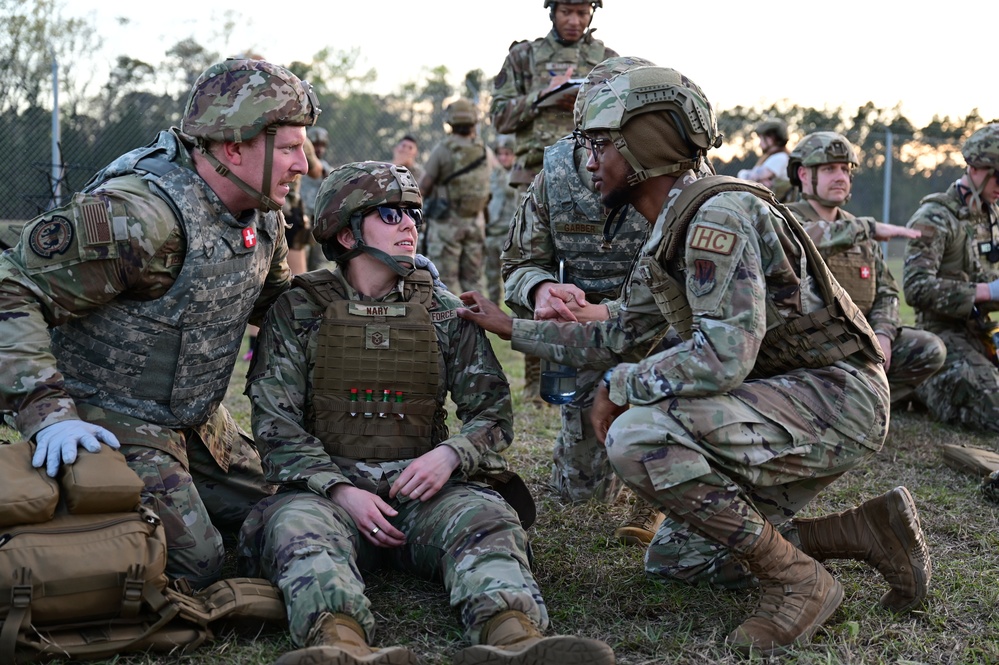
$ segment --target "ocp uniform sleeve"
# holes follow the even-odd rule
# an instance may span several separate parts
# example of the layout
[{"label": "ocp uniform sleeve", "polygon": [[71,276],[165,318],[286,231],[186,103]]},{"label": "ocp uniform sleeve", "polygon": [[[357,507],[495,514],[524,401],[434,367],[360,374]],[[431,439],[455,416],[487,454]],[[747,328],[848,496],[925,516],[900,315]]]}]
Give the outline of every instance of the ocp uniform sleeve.
[{"label": "ocp uniform sleeve", "polygon": [[0,256],[0,393],[3,409],[17,412],[17,428],[26,439],[51,423],[78,418],[73,402],[63,389],[63,377],[57,369],[48,330],[75,317],[83,316],[122,295],[139,299],[153,299],[165,293],[177,277],[186,245],[173,213],[157,198],[103,190],[93,194],[78,194],[66,205],[44,214],[24,226],[19,245]]},{"label": "ocp uniform sleeve", "polygon": [[461,471],[467,478],[481,472],[504,470],[506,466],[500,453],[509,446],[513,439],[512,405],[508,381],[485,333],[478,325],[457,317],[456,310],[462,304],[450,293],[439,293],[437,315],[447,317],[438,323],[439,339],[444,338],[443,350],[448,373],[446,378],[451,397],[456,406],[456,415],[462,422],[461,430],[441,443],[454,449],[459,454]]},{"label": "ocp uniform sleeve", "polygon": [[921,232],[921,237],[909,239],[906,246],[906,257],[903,269],[903,289],[907,302],[915,308],[940,316],[966,321],[970,317],[974,303],[976,284],[970,280],[974,277],[966,273],[961,274],[955,269],[945,265],[945,256],[964,251],[964,245],[967,241],[964,223],[946,212],[942,206],[925,204],[920,207],[906,225]]},{"label": "ocp uniform sleeve", "polygon": [[535,178],[528,189],[527,195],[516,210],[508,242],[502,254],[502,269],[505,279],[504,289],[507,304],[526,312],[533,311],[535,303],[532,298],[533,289],[543,281],[557,281],[557,263],[550,218],[545,203],[547,194],[543,170]]},{"label": "ocp uniform sleeve", "polygon": [[490,111],[492,123],[498,133],[514,133],[525,126],[531,124],[538,115],[538,111],[534,105],[537,99],[539,90],[533,90],[534,83],[531,62],[532,44],[528,42],[521,42],[512,46],[499,73],[494,78],[494,88]]}]

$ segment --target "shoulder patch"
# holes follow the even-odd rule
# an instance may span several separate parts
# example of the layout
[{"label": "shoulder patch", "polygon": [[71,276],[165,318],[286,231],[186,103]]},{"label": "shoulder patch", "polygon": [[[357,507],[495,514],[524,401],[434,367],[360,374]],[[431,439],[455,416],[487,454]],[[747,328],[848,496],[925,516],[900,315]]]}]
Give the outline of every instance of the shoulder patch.
[{"label": "shoulder patch", "polygon": [[93,200],[85,203],[81,206],[80,213],[87,238],[87,245],[106,245],[111,244],[112,240],[111,222],[108,207],[103,200]]},{"label": "shoulder patch", "polygon": [[57,255],[65,254],[73,243],[74,237],[74,228],[70,220],[62,216],[56,215],[48,219],[41,221],[33,227],[28,237],[28,245],[32,252],[45,259],[50,259]]},{"label": "shoulder patch", "polygon": [[723,255],[731,255],[737,240],[737,234],[727,231],[696,224],[690,227],[688,234],[688,241],[691,248]]},{"label": "shoulder patch", "polygon": [[506,68],[504,67],[494,78],[494,89],[498,90],[504,86],[507,79]]}]

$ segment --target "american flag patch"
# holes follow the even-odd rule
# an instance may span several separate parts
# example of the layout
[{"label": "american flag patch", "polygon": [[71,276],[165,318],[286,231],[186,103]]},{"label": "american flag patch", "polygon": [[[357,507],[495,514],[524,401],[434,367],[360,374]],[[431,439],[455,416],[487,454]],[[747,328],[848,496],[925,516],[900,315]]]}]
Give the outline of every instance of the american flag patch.
[{"label": "american flag patch", "polygon": [[106,245],[112,242],[111,224],[106,206],[103,202],[87,202],[82,207],[82,218],[89,245]]}]

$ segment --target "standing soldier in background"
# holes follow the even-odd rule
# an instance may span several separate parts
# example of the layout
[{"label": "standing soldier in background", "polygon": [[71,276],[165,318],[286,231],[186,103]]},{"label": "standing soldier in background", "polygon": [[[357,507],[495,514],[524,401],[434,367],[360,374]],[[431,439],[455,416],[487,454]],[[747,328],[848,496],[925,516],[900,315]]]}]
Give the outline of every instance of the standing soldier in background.
[{"label": "standing soldier in background", "polygon": [[806,135],[792,151],[787,169],[788,179],[796,191],[800,191],[800,200],[787,206],[799,219],[824,258],[832,273],[864,314],[876,335],[886,359],[884,364],[891,392],[891,403],[905,406],[917,386],[940,369],[946,357],[946,349],[939,337],[930,332],[902,326],[899,312],[898,285],[883,256],[879,242],[896,237],[918,237],[918,233],[904,227],[880,223],[871,218],[858,218],[841,208],[850,200],[854,170],[860,165],[855,150],[846,138],[835,132],[823,131]]},{"label": "standing soldier in background", "polygon": [[787,177],[788,171],[787,166],[789,156],[787,146],[789,139],[787,123],[781,119],[770,119],[759,123],[755,129],[762,153],[755,166],[751,169],[739,170],[738,177],[760,183],[773,191],[779,201],[786,201],[791,188],[791,183]]},{"label": "standing soldier in background", "polygon": [[[618,54],[593,36],[590,27],[596,8],[602,7],[602,0],[544,0],[544,8],[549,9],[552,29],[545,37],[529,41],[514,41],[499,73],[494,79],[494,89],[490,112],[493,126],[497,132],[516,134],[516,159],[510,182],[522,195],[542,167],[544,148],[572,131],[575,94],[550,95],[555,90],[567,85],[567,92],[572,93],[575,89],[572,84],[583,79],[597,63]],[[537,405],[546,404],[539,398],[540,362],[536,357],[525,356],[525,399]],[[517,316],[530,316],[530,310],[518,310]]]},{"label": "standing soldier in background", "polygon": [[[484,210],[489,197],[490,151],[477,133],[478,110],[470,100],[461,98],[448,105],[445,110],[445,121],[451,128],[451,133],[435,146],[427,160],[424,174],[419,183],[422,194],[428,201],[427,255],[440,272],[440,278],[448,288],[454,291],[478,290],[480,286],[485,239]],[[441,202],[439,207],[428,200],[432,199]]]},{"label": "standing soldier in background", "polygon": [[917,325],[938,335],[946,345],[947,355],[943,368],[918,388],[916,393],[939,422],[962,425],[981,431],[999,432],[999,369],[996,365],[995,349],[988,335],[987,312],[999,309],[999,183],[999,123],[992,123],[974,132],[961,147],[967,171],[944,192],[925,196],[907,226],[922,233],[908,242],[903,273],[903,286],[906,300],[915,309]]},{"label": "standing soldier in background", "polygon": [[421,181],[424,171],[417,163],[419,151],[419,146],[415,137],[410,134],[405,134],[397,141],[392,150],[392,163],[405,167],[410,170],[417,182]]},{"label": "standing soldier in background", "polygon": [[161,517],[168,542],[167,573],[201,587],[217,579],[223,566],[223,540],[218,528],[237,528],[255,503],[274,490],[264,481],[259,454],[222,404],[248,320],[256,324],[291,281],[281,210],[294,181],[306,170],[305,127],[313,125],[320,110],[311,87],[283,68],[261,60],[230,59],[209,68],[196,80],[178,130],[161,131],[152,145],[129,152],[98,173],[72,201],[28,223],[18,246],[0,257],[0,410],[14,411],[20,435],[37,442],[33,462],[55,476],[63,464],[73,464],[81,447],[94,453],[102,443],[118,449],[145,483],[141,501]]},{"label": "standing soldier in background", "polygon": [[510,228],[517,205],[517,191],[509,185],[509,179],[514,161],[513,139],[511,135],[499,134],[496,139],[494,150],[496,162],[490,174],[490,197],[486,210],[486,226],[484,271],[486,292],[489,298],[495,302],[501,302],[503,294],[503,278],[501,268],[501,256],[504,243],[510,232]]},{"label": "standing soldier in background", "polygon": [[[314,204],[319,187],[323,179],[328,175],[332,168],[326,157],[330,142],[329,131],[322,127],[315,126],[307,129],[308,138],[312,145],[317,159],[320,165],[322,173],[319,177],[312,177],[311,172],[302,176],[300,188],[300,193],[305,213],[309,219],[314,221],[315,217]],[[321,250],[315,243],[314,239],[310,232],[308,240],[307,270],[314,270],[320,267],[327,267],[331,265],[324,257]]]}]

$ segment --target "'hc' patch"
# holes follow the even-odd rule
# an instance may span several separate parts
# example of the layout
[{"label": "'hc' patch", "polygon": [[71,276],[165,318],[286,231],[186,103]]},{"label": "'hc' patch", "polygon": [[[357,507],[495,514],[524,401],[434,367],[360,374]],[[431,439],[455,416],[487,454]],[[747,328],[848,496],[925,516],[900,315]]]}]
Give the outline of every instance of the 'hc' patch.
[{"label": "'hc' patch", "polygon": [[690,244],[691,248],[718,254],[727,255],[731,254],[736,243],[737,237],[734,233],[702,226],[694,226],[690,232]]}]

